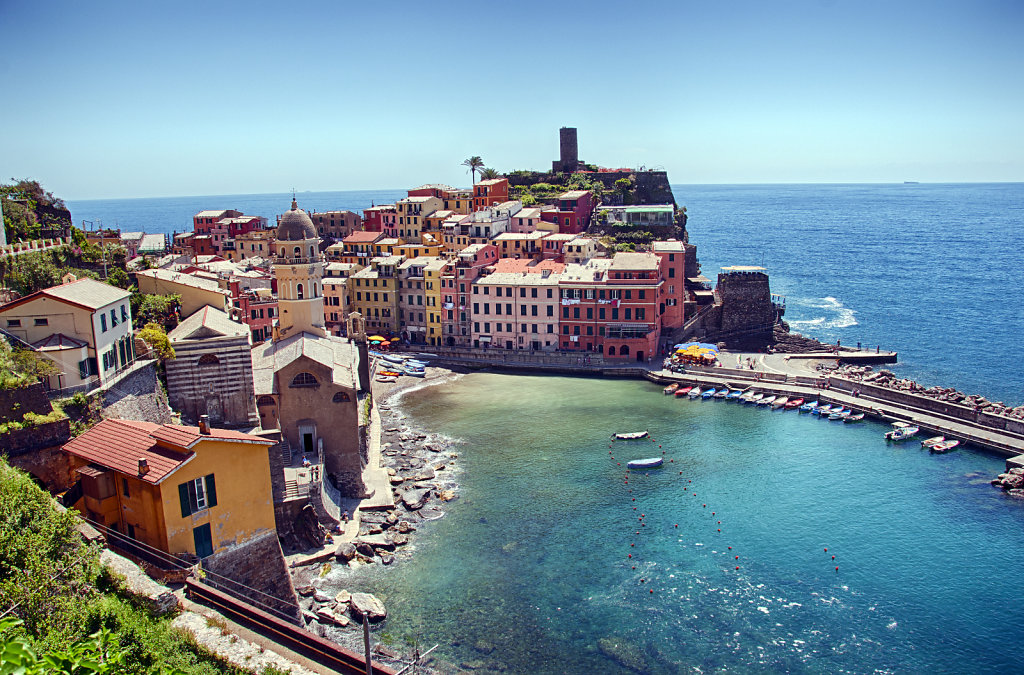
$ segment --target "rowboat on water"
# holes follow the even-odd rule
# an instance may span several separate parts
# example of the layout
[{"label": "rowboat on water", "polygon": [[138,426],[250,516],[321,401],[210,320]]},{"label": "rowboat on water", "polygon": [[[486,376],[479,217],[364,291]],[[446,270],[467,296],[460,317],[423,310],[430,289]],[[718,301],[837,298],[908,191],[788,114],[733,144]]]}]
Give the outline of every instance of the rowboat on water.
[{"label": "rowboat on water", "polygon": [[833,421],[840,420],[845,420],[850,415],[850,411],[845,409],[839,409],[841,410],[831,413],[828,417],[828,419]]},{"label": "rowboat on water", "polygon": [[646,431],[635,432],[617,433],[613,434],[613,437],[618,440],[636,440],[641,439],[647,437],[649,432],[645,430]]},{"label": "rowboat on water", "polygon": [[716,392],[715,388],[710,388],[701,393],[701,398],[706,399],[711,398]]},{"label": "rowboat on water", "polygon": [[777,397],[772,403],[770,407],[777,409],[781,408],[787,404],[789,400],[786,396]]},{"label": "rowboat on water", "polygon": [[815,415],[827,415],[834,407],[830,404],[825,404],[825,405],[814,407],[810,412]]},{"label": "rowboat on water", "polygon": [[679,383],[671,383],[662,390],[665,395],[671,395],[675,393],[679,389],[680,385]]},{"label": "rowboat on water", "polygon": [[663,462],[663,458],[659,457],[655,457],[653,458],[641,459],[629,461],[626,466],[630,469],[643,469],[656,468],[662,466]]},{"label": "rowboat on water", "polygon": [[735,401],[740,400],[744,392],[741,390],[737,389],[731,391],[727,397],[727,401]]},{"label": "rowboat on water", "polygon": [[758,392],[753,395],[747,402],[757,404],[764,398],[765,394],[762,392]]},{"label": "rowboat on water", "polygon": [[785,405],[785,409],[789,409],[798,408],[804,404],[804,398],[798,397],[799,398],[790,399]]},{"label": "rowboat on water", "polygon": [[684,397],[688,395],[693,388],[692,386],[686,386],[677,390],[674,395],[678,398]]},{"label": "rowboat on water", "polygon": [[701,390],[699,386],[695,386],[688,392],[688,397],[692,399],[697,398],[702,394]]},{"label": "rowboat on water", "polygon": [[730,390],[727,388],[723,388],[714,393],[713,397],[717,399],[723,399],[727,398],[730,394]]},{"label": "rowboat on water", "polygon": [[940,435],[926,439],[921,441],[921,446],[930,448],[941,443],[945,442],[945,437]]},{"label": "rowboat on water", "polygon": [[805,403],[799,407],[799,412],[811,412],[818,407],[818,401],[811,402]]},{"label": "rowboat on water", "polygon": [[931,446],[930,451],[937,453],[944,453],[956,447],[960,444],[960,440],[950,440]]},{"label": "rowboat on water", "polygon": [[776,400],[777,396],[775,394],[770,396],[761,398],[761,399],[756,401],[756,404],[760,406],[768,406],[772,404]]},{"label": "rowboat on water", "polygon": [[864,413],[852,413],[842,421],[845,423],[852,423],[860,421],[864,419],[865,415]]}]

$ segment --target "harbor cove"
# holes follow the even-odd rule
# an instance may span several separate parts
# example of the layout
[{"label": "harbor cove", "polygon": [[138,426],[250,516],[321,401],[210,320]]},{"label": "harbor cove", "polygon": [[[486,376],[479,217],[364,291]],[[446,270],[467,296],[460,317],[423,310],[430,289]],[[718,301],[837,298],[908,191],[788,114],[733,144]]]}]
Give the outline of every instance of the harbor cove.
[{"label": "harbor cove", "polygon": [[[678,400],[648,381],[473,373],[413,391],[391,402],[400,426],[448,435],[459,458],[459,499],[447,505],[445,518],[419,523],[414,545],[390,567],[375,565],[331,572],[321,581],[328,592],[370,590],[388,604],[389,616],[380,636],[385,644],[402,649],[438,647],[436,655],[456,669],[510,672],[959,672],[1002,672],[1014,666],[1013,648],[1024,611],[1013,597],[1012,572],[1024,563],[1023,504],[988,485],[1004,460],[973,450],[934,456],[918,444],[888,445],[880,439],[886,427],[877,423],[843,424],[808,415],[711,400]],[[661,469],[626,473],[626,460],[663,453],[666,461]],[[611,442],[612,431],[647,428],[651,439]]]}]

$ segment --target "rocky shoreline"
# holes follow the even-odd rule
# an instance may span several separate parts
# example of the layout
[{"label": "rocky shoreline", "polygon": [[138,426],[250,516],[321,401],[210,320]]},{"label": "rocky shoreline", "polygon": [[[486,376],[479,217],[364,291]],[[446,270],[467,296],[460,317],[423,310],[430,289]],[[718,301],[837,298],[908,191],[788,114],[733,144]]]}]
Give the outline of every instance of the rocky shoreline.
[{"label": "rocky shoreline", "polygon": [[[356,651],[362,651],[361,624],[364,616],[373,626],[387,619],[387,609],[377,597],[369,593],[352,592],[344,588],[344,577],[339,578],[338,569],[355,570],[367,565],[390,565],[413,558],[415,534],[426,522],[444,517],[444,504],[459,499],[456,440],[411,426],[407,415],[398,408],[401,397],[410,391],[451,381],[460,375],[446,368],[427,367],[425,379],[391,384],[373,382],[373,394],[380,420],[381,460],[389,475],[395,503],[392,508],[359,512],[359,532],[353,541],[340,543],[336,548],[292,570],[293,582],[300,597],[300,608],[308,630],[326,636]],[[385,660],[398,659],[400,655],[379,644],[375,653]]]}]

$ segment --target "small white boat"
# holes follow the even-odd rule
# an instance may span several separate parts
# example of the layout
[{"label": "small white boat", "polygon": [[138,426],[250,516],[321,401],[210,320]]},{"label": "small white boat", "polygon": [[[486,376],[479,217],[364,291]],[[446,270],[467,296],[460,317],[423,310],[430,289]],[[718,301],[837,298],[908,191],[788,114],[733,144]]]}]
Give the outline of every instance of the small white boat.
[{"label": "small white boat", "polygon": [[850,411],[843,409],[839,409],[841,410],[829,414],[828,419],[832,421],[840,420],[844,420],[850,416]]},{"label": "small white boat", "polygon": [[743,403],[748,403],[752,401],[755,396],[756,396],[757,392],[751,389],[746,391],[739,397],[739,401]]},{"label": "small white boat", "polygon": [[378,382],[383,383],[392,383],[398,380],[395,376],[385,375],[379,375],[374,379]]},{"label": "small white boat", "polygon": [[960,444],[960,440],[950,440],[931,446],[930,451],[937,453],[944,453],[956,447]]},{"label": "small white boat", "polygon": [[630,469],[647,469],[660,467],[663,463],[663,458],[659,457],[652,458],[642,459],[628,461],[626,466]]},{"label": "small white boat", "polygon": [[425,370],[406,366],[401,367],[405,374],[414,377],[425,377]]},{"label": "small white boat", "polygon": [[761,392],[757,392],[747,402],[757,404],[764,398],[765,394]]},{"label": "small white boat", "polygon": [[776,400],[777,396],[772,395],[767,397],[762,398],[756,402],[757,405],[762,406],[768,406],[772,404]]},{"label": "small white boat", "polygon": [[864,419],[865,415],[864,413],[853,413],[846,417],[843,421],[845,423],[851,423],[858,422]]},{"label": "small white boat", "polygon": [[727,388],[723,388],[714,393],[713,398],[719,399],[723,399],[727,398],[730,394],[730,390]]},{"label": "small white boat", "polygon": [[701,396],[702,392],[699,386],[694,386],[688,394],[689,398],[693,399],[697,398]]},{"label": "small white boat", "polygon": [[818,415],[827,415],[834,407],[830,404],[825,404],[811,409],[811,414]]},{"label": "small white boat", "polygon": [[814,410],[814,409],[818,407],[818,400],[813,402],[809,402],[804,404],[799,408],[798,412],[810,412]]},{"label": "small white boat", "polygon": [[789,398],[785,396],[781,396],[776,398],[774,402],[772,402],[771,407],[776,409],[781,408],[787,404],[789,400]]},{"label": "small white boat", "polygon": [[900,442],[909,439],[918,433],[919,427],[903,422],[892,422],[893,429],[885,434],[885,439],[888,441]]},{"label": "small white boat", "polygon": [[613,437],[618,440],[636,440],[641,439],[647,437],[649,432],[645,430],[645,431],[636,432],[618,433],[613,434]]},{"label": "small white boat", "polygon": [[921,446],[924,447],[929,447],[929,448],[942,443],[946,441],[945,437],[940,435],[926,439],[921,441]]}]

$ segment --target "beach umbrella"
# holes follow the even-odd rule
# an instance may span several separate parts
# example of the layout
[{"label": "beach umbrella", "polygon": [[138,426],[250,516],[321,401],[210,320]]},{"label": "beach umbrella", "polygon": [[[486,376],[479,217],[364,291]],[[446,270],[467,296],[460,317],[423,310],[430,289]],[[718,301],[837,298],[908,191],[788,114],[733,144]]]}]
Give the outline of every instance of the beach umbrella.
[{"label": "beach umbrella", "polygon": [[370,336],[369,339],[371,341],[383,342],[386,341],[386,338],[382,336]]},{"label": "beach umbrella", "polygon": [[394,343],[395,342],[399,342],[400,340],[401,339],[397,337],[390,339],[390,342]]}]

